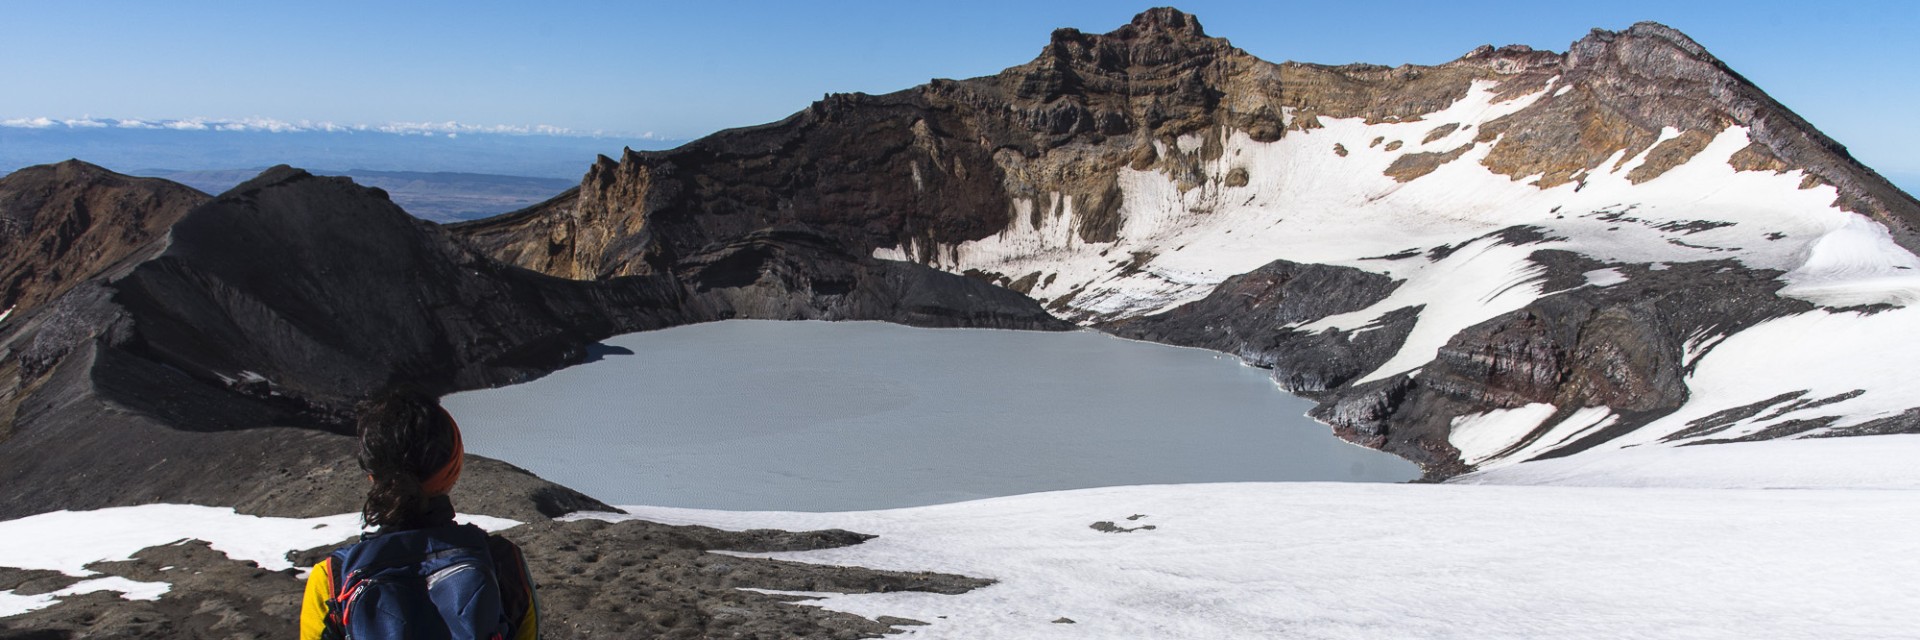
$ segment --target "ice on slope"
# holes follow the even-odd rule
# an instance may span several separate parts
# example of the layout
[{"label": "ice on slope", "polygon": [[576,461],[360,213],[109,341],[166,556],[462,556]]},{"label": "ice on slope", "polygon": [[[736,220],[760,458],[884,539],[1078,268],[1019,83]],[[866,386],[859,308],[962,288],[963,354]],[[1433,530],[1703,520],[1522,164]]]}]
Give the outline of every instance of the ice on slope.
[{"label": "ice on slope", "polygon": [[[627,506],[633,518],[725,528],[849,529],[881,536],[856,546],[820,551],[747,555],[905,571],[935,571],[995,579],[997,584],[957,596],[918,593],[818,594],[811,604],[869,617],[898,616],[931,623],[900,634],[912,638],[1615,638],[1626,637],[1751,638],[1873,638],[1902,636],[1920,625],[1920,593],[1902,586],[1920,567],[1920,540],[1908,534],[1920,521],[1914,493],[1877,491],[1759,491],[1288,483],[1145,486],[1059,492],[892,511],[841,513],[748,513]],[[1106,534],[1088,527],[1098,520],[1155,529]]]}]

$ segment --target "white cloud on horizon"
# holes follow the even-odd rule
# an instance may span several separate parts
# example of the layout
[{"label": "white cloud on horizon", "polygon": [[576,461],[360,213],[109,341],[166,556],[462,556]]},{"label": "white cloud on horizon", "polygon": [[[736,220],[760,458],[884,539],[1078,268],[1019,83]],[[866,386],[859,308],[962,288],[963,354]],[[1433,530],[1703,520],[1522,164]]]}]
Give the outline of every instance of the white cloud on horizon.
[{"label": "white cloud on horizon", "polygon": [[29,119],[23,118],[0,120],[0,127],[41,129],[56,126],[59,122],[43,117]]},{"label": "white cloud on horizon", "polygon": [[677,140],[657,135],[651,131],[640,133],[612,132],[601,130],[584,131],[544,124],[528,125],[472,125],[455,121],[435,122],[395,122],[380,124],[341,124],[329,121],[288,121],[258,117],[227,119],[198,117],[177,119],[97,119],[90,117],[75,119],[58,119],[44,117],[0,119],[0,127],[35,129],[69,128],[170,129],[184,131],[210,131],[287,133],[310,132],[345,133],[369,132],[402,135],[456,138],[461,134],[523,135],[662,140]]}]

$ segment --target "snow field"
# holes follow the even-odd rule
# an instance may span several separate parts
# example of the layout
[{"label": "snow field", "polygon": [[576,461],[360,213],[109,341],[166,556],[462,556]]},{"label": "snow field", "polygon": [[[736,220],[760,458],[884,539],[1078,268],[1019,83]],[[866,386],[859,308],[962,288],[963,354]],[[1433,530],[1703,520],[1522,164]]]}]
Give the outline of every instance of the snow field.
[{"label": "snow field", "polygon": [[[998,584],[956,596],[914,593],[819,594],[807,604],[869,617],[893,615],[929,622],[927,627],[906,627],[902,637],[925,638],[1869,638],[1904,637],[1920,626],[1920,593],[1903,586],[1920,567],[1920,540],[1908,534],[1920,520],[1920,499],[1910,491],[1768,491],[1288,483],[1116,487],[1030,495],[920,508],[852,513],[732,512],[626,506],[633,516],[588,515],[609,520],[632,518],[726,528],[847,529],[881,536],[860,545],[820,551],[745,555],[906,571],[935,571],[996,579]],[[1147,529],[1107,534],[1088,527],[1098,520]]]},{"label": "snow field", "polygon": [[[644,520],[725,528],[846,529],[881,536],[859,545],[818,551],[741,555],[905,571],[934,571],[995,579],[994,585],[956,596],[908,592],[869,594],[797,593],[817,599],[801,603],[870,617],[899,616],[931,623],[904,629],[903,638],[1670,638],[1901,638],[1920,626],[1920,593],[1904,586],[1920,568],[1920,495],[1910,490],[1770,490],[1323,483],[1230,483],[1118,487],[1035,494],[909,509],[835,513],[714,511],[657,507],[626,507],[633,515],[577,514],[574,519]],[[185,536],[208,540],[232,557],[286,569],[285,553],[337,541],[358,531],[350,514],[309,519],[257,518],[207,506],[151,505],[84,512],[59,512],[0,523],[0,535],[9,541],[0,565],[75,571]],[[49,606],[67,595],[110,589],[130,598],[163,598],[168,585],[102,577],[42,596],[0,592],[0,617]],[[1763,444],[1645,451],[1718,452]],[[1861,446],[1874,437],[1821,441],[1824,446]],[[1109,534],[1089,527],[1097,521],[1135,530]],[[501,519],[471,518],[491,530],[514,524]],[[1824,459],[1847,461],[1848,451],[1828,451]]]},{"label": "snow field", "polygon": [[[153,504],[86,511],[58,511],[0,522],[0,567],[56,571],[75,577],[99,575],[85,566],[94,562],[126,561],[143,548],[200,539],[236,561],[251,561],[268,570],[285,570],[293,566],[286,556],[290,552],[328,545],[360,535],[358,513],[312,518],[273,518],[240,514],[229,508],[173,504]],[[0,590],[0,618],[54,605],[59,597],[106,590],[120,591],[126,599],[155,599],[168,591],[168,583],[135,581],[111,576],[81,582],[54,593],[26,596]],[[521,524],[509,519],[464,514],[459,519],[493,531]]]}]

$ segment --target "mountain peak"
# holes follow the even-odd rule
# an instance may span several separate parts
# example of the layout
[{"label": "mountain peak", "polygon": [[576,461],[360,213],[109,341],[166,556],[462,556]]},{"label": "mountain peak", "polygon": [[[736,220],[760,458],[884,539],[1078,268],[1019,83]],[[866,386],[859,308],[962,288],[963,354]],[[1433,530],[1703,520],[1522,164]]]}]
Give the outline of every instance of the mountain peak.
[{"label": "mountain peak", "polygon": [[1657,61],[1661,58],[1683,57],[1720,66],[1718,61],[1697,42],[1679,30],[1657,22],[1646,21],[1635,24],[1621,32],[1595,28],[1585,37],[1573,43],[1569,49],[1567,56],[1569,66],[1579,67],[1611,55],[1643,64]]},{"label": "mountain peak", "polygon": [[119,175],[109,169],[77,159],[70,159],[53,164],[25,167],[8,176],[16,181],[26,180],[31,176],[44,176],[48,179],[64,182],[81,183],[96,181]]},{"label": "mountain peak", "polygon": [[1053,32],[1049,49],[1057,53],[1084,53],[1090,49],[1100,47],[1136,48],[1145,45],[1150,47],[1181,51],[1212,50],[1226,41],[1208,36],[1195,16],[1170,7],[1160,7],[1147,10],[1135,16],[1130,22],[1104,34],[1090,34],[1074,28],[1061,28]]},{"label": "mountain peak", "polygon": [[1196,17],[1171,7],[1155,7],[1147,10],[1135,16],[1129,24],[1109,34],[1122,37],[1136,33],[1151,34],[1164,34],[1178,37],[1201,38],[1207,37],[1203,28]]},{"label": "mountain peak", "polygon": [[303,179],[314,177],[309,172],[284,164],[280,164],[267,169],[258,175],[230,189],[229,193],[244,193]]}]

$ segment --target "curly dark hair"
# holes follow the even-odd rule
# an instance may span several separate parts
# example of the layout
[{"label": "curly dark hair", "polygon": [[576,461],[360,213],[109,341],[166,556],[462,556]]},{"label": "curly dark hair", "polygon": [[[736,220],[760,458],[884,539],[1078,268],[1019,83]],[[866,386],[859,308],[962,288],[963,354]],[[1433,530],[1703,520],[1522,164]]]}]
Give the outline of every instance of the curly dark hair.
[{"label": "curly dark hair", "polygon": [[359,406],[357,429],[359,439],[358,464],[373,480],[362,511],[364,524],[371,527],[401,526],[411,522],[428,511],[429,499],[422,490],[422,481],[447,464],[454,451],[454,425],[435,397],[413,388],[397,387],[379,393]]}]

